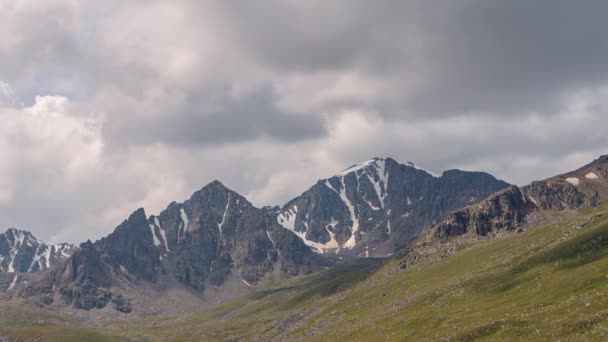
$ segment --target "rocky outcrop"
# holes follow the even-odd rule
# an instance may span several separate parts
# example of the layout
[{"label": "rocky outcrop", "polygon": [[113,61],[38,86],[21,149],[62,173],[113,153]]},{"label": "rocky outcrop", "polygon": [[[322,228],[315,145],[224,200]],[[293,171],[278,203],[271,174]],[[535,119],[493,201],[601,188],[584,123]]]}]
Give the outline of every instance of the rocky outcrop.
[{"label": "rocky outcrop", "polygon": [[161,250],[153,244],[153,239],[146,215],[143,209],[138,209],[126,220],[115,229],[113,233],[95,243],[95,249],[98,250],[102,260],[107,264],[114,267],[118,270],[125,270],[131,275],[137,278],[152,282],[156,281],[161,262],[160,258]]},{"label": "rocky outcrop", "polygon": [[65,260],[76,250],[75,246],[69,244],[65,244],[48,245],[37,240],[30,232],[11,228],[4,233],[0,234],[0,272],[12,273],[15,272],[37,272],[49,269]]},{"label": "rocky outcrop", "polygon": [[436,238],[444,239],[469,233],[484,236],[504,230],[512,230],[526,226],[528,216],[534,212],[559,211],[570,209],[577,209],[584,206],[597,207],[600,202],[600,190],[608,181],[608,157],[603,156],[590,164],[570,173],[535,182],[521,188],[514,186],[491,195],[480,203],[460,209],[452,213],[443,221],[433,228]]},{"label": "rocky outcrop", "polygon": [[513,229],[522,223],[527,211],[535,206],[530,202],[525,200],[525,196],[517,186],[510,186],[510,187],[491,196],[487,199],[478,204],[456,211],[451,214],[435,228],[435,236],[441,238],[446,238],[450,236],[461,235],[466,233],[470,230],[479,235],[486,235],[493,231],[504,229]]},{"label": "rocky outcrop", "polygon": [[89,310],[112,305],[117,311],[128,312],[133,309],[133,302],[124,288],[144,285],[153,287],[163,278],[176,280],[184,286],[202,294],[207,286],[221,287],[230,275],[235,275],[243,281],[242,287],[254,286],[271,272],[280,272],[292,276],[318,270],[329,262],[315,254],[292,233],[279,227],[273,218],[274,212],[255,207],[243,197],[218,182],[214,181],[195,193],[183,203],[173,202],[157,216],[147,217],[143,209],[138,209],[109,235],[94,243],[86,242],[64,263],[54,271],[47,274],[43,279],[27,286],[21,293],[22,297],[45,296],[59,296],[64,303],[79,309]]},{"label": "rocky outcrop", "polygon": [[495,191],[505,188],[509,185],[485,173],[454,170],[445,171],[440,177],[417,167],[413,163],[400,164],[392,159],[376,158],[352,167],[330,178],[321,180],[308,190],[277,211],[277,222],[284,228],[293,232],[307,245],[319,254],[332,255],[336,254],[345,257],[385,256],[417,237],[423,228],[434,224],[455,209],[477,202]]},{"label": "rocky outcrop", "polygon": [[399,250],[394,257],[398,260],[401,268],[407,268],[415,264],[443,259],[452,255],[458,250],[482,239],[525,230],[553,222],[555,218],[570,214],[583,207],[598,207],[601,199],[608,197],[608,156],[602,156],[584,167],[566,174],[557,176],[522,187],[513,186],[495,193],[479,203],[456,210],[449,215],[440,223],[428,229],[428,234],[423,234],[421,238]]}]

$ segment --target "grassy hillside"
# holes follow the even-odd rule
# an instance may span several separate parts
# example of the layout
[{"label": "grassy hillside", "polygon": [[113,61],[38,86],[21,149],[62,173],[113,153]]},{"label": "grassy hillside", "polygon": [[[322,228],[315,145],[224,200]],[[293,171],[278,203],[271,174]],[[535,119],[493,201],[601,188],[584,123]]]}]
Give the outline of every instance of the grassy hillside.
[{"label": "grassy hillside", "polygon": [[[555,341],[608,340],[608,214],[605,206],[598,210],[585,210],[578,216],[544,227],[498,239],[483,241],[458,251],[455,255],[437,262],[419,264],[405,270],[399,270],[397,261],[390,261],[379,269],[377,261],[368,260],[289,282],[273,290],[259,293],[191,316],[167,319],[118,322],[103,330],[83,330],[79,332],[101,338],[105,335],[155,341],[172,340],[335,340],[363,341],[444,340],[461,341],[484,340],[550,340]],[[52,326],[44,325],[30,327],[0,323],[0,336],[30,336],[42,332],[61,333],[61,322]]]}]

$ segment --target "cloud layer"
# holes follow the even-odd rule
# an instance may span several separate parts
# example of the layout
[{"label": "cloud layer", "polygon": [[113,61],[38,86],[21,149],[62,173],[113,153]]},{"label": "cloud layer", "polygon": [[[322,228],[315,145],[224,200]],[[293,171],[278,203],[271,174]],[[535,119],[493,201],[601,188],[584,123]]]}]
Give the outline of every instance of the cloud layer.
[{"label": "cloud layer", "polygon": [[354,163],[375,156],[391,156],[402,161],[411,160],[434,171],[456,168],[488,171],[517,185],[572,169],[608,151],[608,138],[603,129],[608,123],[608,25],[604,19],[608,4],[604,1],[500,1],[496,0],[420,1],[256,1],[241,3],[206,1],[106,1],[95,4],[79,0],[0,1],[0,200],[0,228],[22,227],[47,240],[76,242],[105,235],[134,209],[143,206],[152,214],[173,200],[179,200],[216,178],[259,205],[279,204],[302,192],[319,178],[326,177]]}]

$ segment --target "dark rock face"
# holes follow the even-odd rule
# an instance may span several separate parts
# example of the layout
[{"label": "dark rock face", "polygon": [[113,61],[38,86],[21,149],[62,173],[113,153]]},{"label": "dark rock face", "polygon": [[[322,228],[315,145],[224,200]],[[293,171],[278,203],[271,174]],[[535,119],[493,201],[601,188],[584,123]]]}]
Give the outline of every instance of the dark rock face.
[{"label": "dark rock face", "polygon": [[320,181],[300,196],[291,201],[277,212],[277,222],[283,227],[293,232],[307,245],[320,254],[334,254],[350,257],[385,256],[417,236],[424,227],[434,224],[455,209],[479,201],[495,191],[505,188],[509,185],[483,172],[469,172],[454,170],[444,172],[442,176],[434,176],[410,163],[400,164],[390,158],[384,159],[375,158],[360,165],[356,165],[333,177]]},{"label": "dark rock face", "polygon": [[442,222],[434,228],[434,234],[437,238],[446,239],[450,237],[472,233],[483,236],[503,230],[513,230],[525,224],[527,218],[531,213],[552,210],[576,209],[585,206],[596,207],[600,204],[599,184],[608,182],[608,157],[604,156],[580,169],[567,174],[550,178],[544,181],[537,181],[521,188],[513,186],[492,195],[480,203],[460,209],[452,213]]},{"label": "dark rock face", "polygon": [[451,214],[441,223],[436,227],[435,236],[441,238],[445,238],[456,235],[462,235],[466,233],[470,230],[474,230],[476,234],[485,236],[491,232],[502,229],[513,229],[523,222],[526,212],[534,207],[533,203],[526,200],[524,195],[517,186],[512,186],[493,195],[479,204],[456,211]]},{"label": "dark rock face", "polygon": [[74,245],[66,244],[48,245],[39,241],[29,232],[12,228],[0,235],[0,272],[35,272],[44,271],[65,260],[77,249]]},{"label": "dark rock face", "polygon": [[273,219],[272,212],[256,208],[243,197],[215,181],[195,193],[184,203],[172,203],[157,216],[147,217],[143,209],[138,209],[108,236],[94,243],[87,242],[54,272],[49,273],[45,280],[26,288],[21,296],[29,296],[57,292],[65,304],[86,310],[105,307],[111,304],[118,311],[129,312],[133,309],[131,301],[120,289],[124,282],[136,285],[140,283],[155,284],[161,276],[173,277],[186,286],[203,293],[207,284],[220,287],[230,274],[237,274],[249,286],[257,283],[270,272],[276,270],[291,275],[297,275],[320,269],[320,265],[329,264],[324,259],[315,254],[290,232],[279,227]]},{"label": "dark rock face", "polygon": [[102,262],[100,254],[92,243],[89,241],[82,244],[77,252],[55,272],[55,282],[60,285],[58,291],[64,303],[68,304],[80,309],[89,310],[93,308],[104,308],[112,298],[112,293],[108,290],[112,285],[112,280],[110,271],[107,265]]},{"label": "dark rock face", "polygon": [[129,218],[116,228],[113,233],[97,242],[95,247],[100,253],[103,260],[108,264],[120,268],[121,266],[131,274],[137,277],[151,282],[155,282],[160,264],[160,250],[153,244],[153,240],[145,213],[143,209],[139,209],[129,216]]}]

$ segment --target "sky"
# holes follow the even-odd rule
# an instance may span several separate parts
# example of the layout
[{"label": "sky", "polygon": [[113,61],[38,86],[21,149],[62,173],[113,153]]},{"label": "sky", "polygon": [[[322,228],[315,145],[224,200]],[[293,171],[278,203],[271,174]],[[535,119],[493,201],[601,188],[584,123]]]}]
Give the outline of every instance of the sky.
[{"label": "sky", "polygon": [[216,178],[258,206],[281,204],[306,190],[319,179],[329,177],[350,165],[378,156],[413,162],[434,172],[455,168],[485,171],[518,186],[577,168],[608,151],[608,38],[608,1],[530,0],[402,0],[266,1],[0,0],[0,230],[15,227],[29,230],[47,242],[79,242],[107,235],[134,210],[144,206],[148,215],[158,213],[173,200],[180,202]]}]

